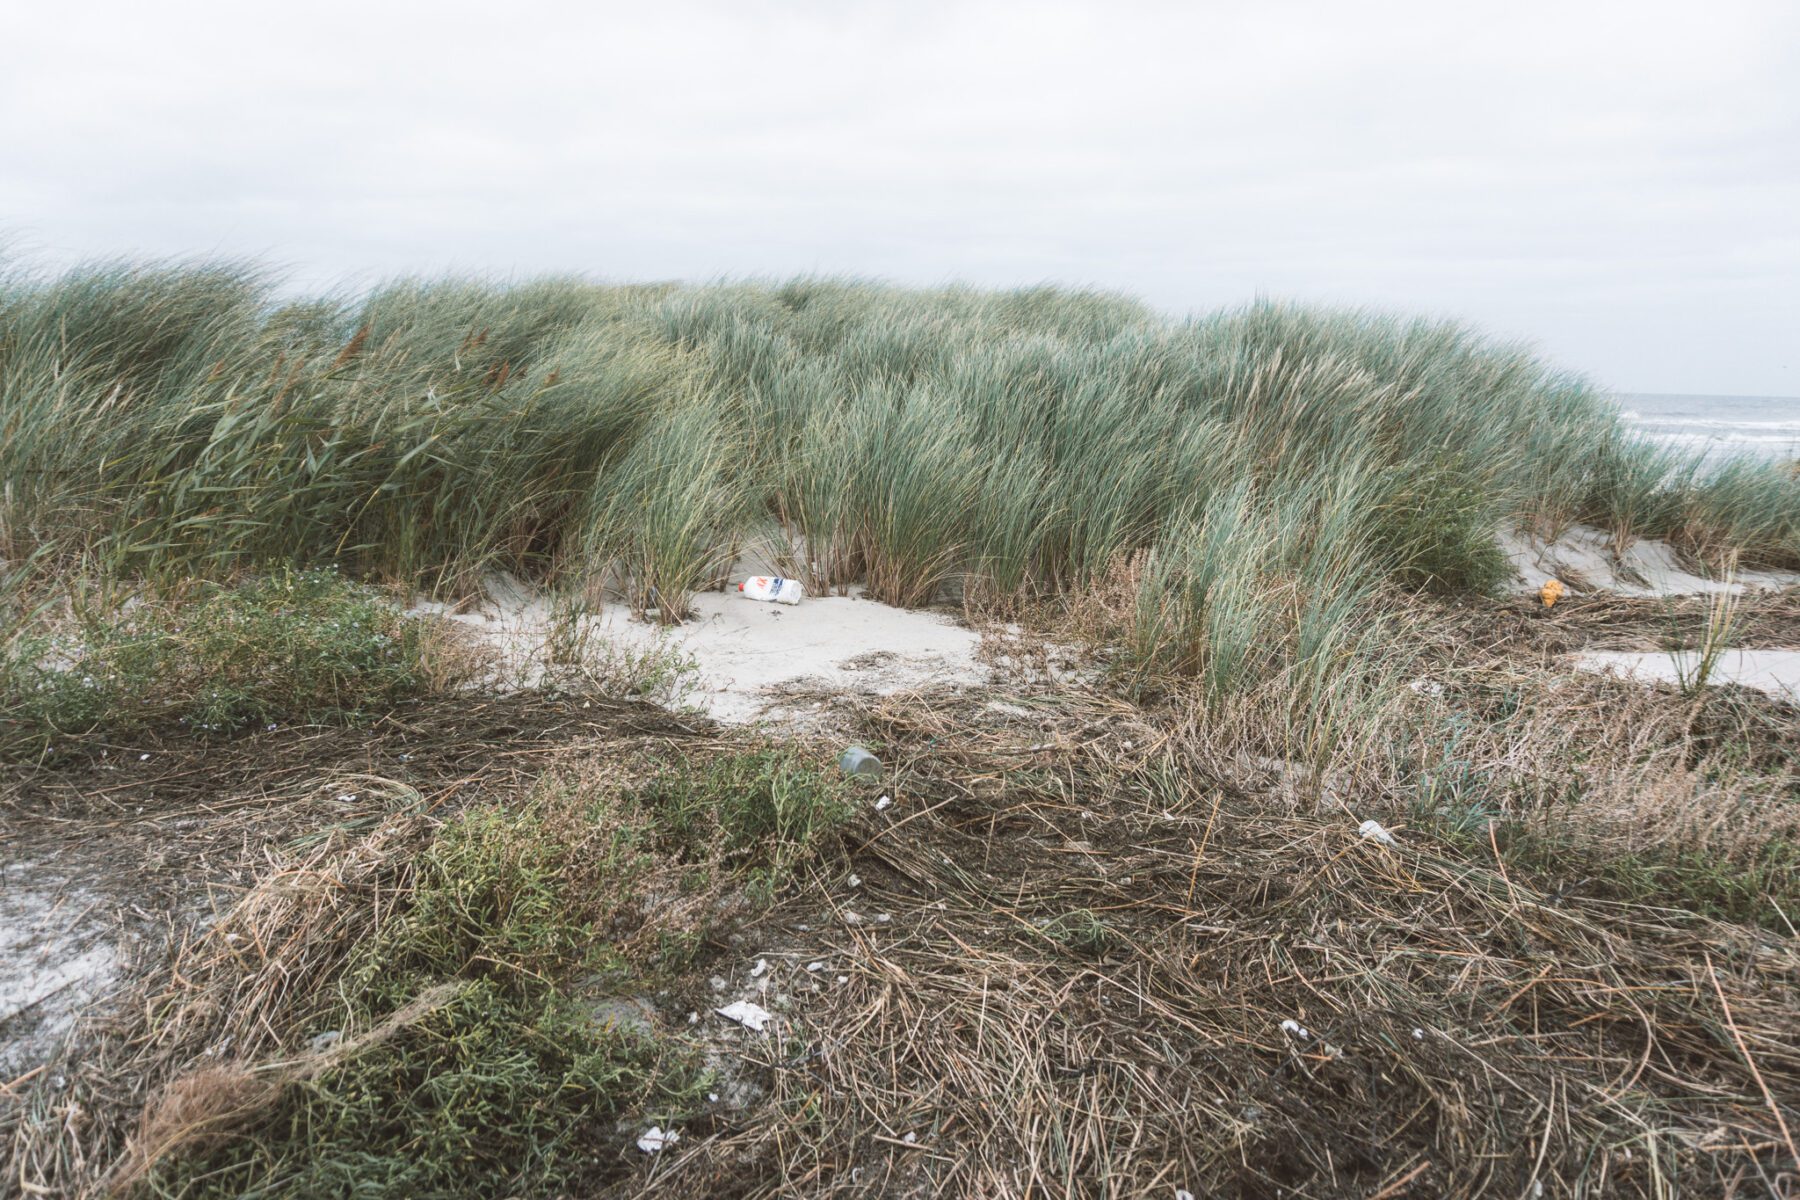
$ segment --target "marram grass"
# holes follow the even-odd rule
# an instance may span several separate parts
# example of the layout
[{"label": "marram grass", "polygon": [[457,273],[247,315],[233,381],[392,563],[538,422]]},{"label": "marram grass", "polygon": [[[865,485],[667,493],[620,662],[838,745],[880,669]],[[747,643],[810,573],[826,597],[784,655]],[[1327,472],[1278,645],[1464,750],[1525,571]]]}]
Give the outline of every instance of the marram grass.
[{"label": "marram grass", "polygon": [[[1265,653],[1247,646],[1281,604],[1252,594],[1278,578],[1298,611],[1336,611],[1377,580],[1449,590],[1488,590],[1504,572],[1490,534],[1508,520],[1597,521],[1620,537],[1667,536],[1701,556],[1800,566],[1800,485],[1786,469],[1735,463],[1715,470],[1630,437],[1594,386],[1452,323],[1264,303],[1172,322],[1121,296],[1066,290],[904,289],[835,278],[701,286],[605,286],[575,279],[398,281],[360,297],[280,299],[265,272],[234,264],[99,265],[45,278],[15,267],[0,282],[0,557],[89,555],[128,573],[213,577],[272,563],[325,564],[433,590],[466,591],[488,570],[613,581],[642,612],[670,622],[752,542],[777,546],[787,568],[821,590],[863,580],[878,598],[911,606],[958,595],[994,603],[1085,588],[1134,556],[1152,555],[1139,641],[1226,680]],[[1255,529],[1217,542],[1218,521],[1236,505]],[[1233,582],[1208,591],[1209,571]]]}]

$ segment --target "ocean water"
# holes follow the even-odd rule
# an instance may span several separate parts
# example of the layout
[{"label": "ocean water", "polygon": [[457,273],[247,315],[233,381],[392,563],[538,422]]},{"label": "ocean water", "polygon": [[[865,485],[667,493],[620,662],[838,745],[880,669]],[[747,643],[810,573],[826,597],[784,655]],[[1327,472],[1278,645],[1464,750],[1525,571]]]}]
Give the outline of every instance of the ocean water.
[{"label": "ocean water", "polygon": [[1650,437],[1669,444],[1705,451],[1709,457],[1734,453],[1781,459],[1800,458],[1800,397],[1657,394],[1619,394],[1614,397],[1629,425]]}]

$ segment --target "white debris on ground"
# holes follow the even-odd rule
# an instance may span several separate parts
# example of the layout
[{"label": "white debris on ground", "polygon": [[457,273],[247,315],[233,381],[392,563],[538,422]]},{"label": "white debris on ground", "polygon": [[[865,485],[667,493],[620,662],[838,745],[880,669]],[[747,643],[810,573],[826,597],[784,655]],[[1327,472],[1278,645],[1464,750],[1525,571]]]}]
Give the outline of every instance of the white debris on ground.
[{"label": "white debris on ground", "polygon": [[656,1153],[678,1142],[680,1138],[679,1132],[673,1129],[665,1130],[653,1125],[648,1131],[638,1138],[637,1145],[640,1150],[646,1153]]},{"label": "white debris on ground", "polygon": [[1517,590],[1522,594],[1535,593],[1553,577],[1574,591],[1606,591],[1626,596],[1653,597],[1778,588],[1800,584],[1800,573],[1740,570],[1731,583],[1689,571],[1670,544],[1656,539],[1635,539],[1622,553],[1615,551],[1611,536],[1599,528],[1577,524],[1562,532],[1556,540],[1548,542],[1524,531],[1500,534],[1500,544],[1519,582]]},{"label": "white debris on ground", "polygon": [[[1708,675],[1708,685],[1735,684],[1791,701],[1800,701],[1800,649],[1730,649],[1722,652]],[[1684,676],[1692,678],[1698,669],[1698,651],[1588,651],[1577,656],[1577,665],[1587,670],[1611,673],[1640,682],[1680,684]]]},{"label": "white debris on ground", "polygon": [[[635,619],[624,604],[608,601],[599,612],[579,619],[579,633],[630,653],[663,652],[691,660],[693,670],[688,700],[722,722],[744,723],[783,708],[787,695],[804,685],[828,692],[888,694],[929,685],[975,686],[989,681],[989,670],[976,657],[981,635],[940,613],[896,608],[864,598],[859,587],[848,595],[813,597],[792,608],[748,602],[734,590],[696,594],[690,621],[666,628]],[[474,611],[458,612],[434,601],[415,601],[409,615],[439,615],[462,625],[500,652],[505,663],[527,681],[558,627],[551,600],[510,575],[488,580],[488,600]]]},{"label": "white debris on ground", "polygon": [[1361,837],[1389,846],[1396,846],[1396,840],[1391,833],[1380,823],[1372,818],[1361,822],[1358,831]]},{"label": "white debris on ground", "polygon": [[1280,1028],[1291,1036],[1304,1040],[1310,1038],[1310,1032],[1296,1020],[1290,1019],[1284,1019],[1280,1024]]},{"label": "white debris on ground", "polygon": [[746,1000],[740,1000],[728,1005],[714,1010],[717,1014],[737,1023],[754,1032],[764,1032],[769,1024],[774,1018],[774,1014],[754,1003]]}]

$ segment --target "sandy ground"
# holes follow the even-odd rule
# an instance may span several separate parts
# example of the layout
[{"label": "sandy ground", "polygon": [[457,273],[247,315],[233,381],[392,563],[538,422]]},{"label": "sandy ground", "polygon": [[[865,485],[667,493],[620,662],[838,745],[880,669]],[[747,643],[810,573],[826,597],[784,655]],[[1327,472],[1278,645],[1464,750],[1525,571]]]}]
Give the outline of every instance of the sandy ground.
[{"label": "sandy ground", "polygon": [[1800,574],[1741,570],[1732,581],[1712,578],[1688,569],[1668,542],[1642,538],[1630,544],[1623,553],[1616,553],[1606,532],[1588,525],[1573,525],[1552,543],[1522,532],[1501,535],[1500,541],[1525,592],[1536,592],[1549,578],[1557,578],[1574,592],[1607,591],[1628,596],[1646,597],[1735,592],[1800,585]]},{"label": "sandy ground", "polygon": [[100,998],[116,980],[121,964],[121,926],[114,918],[115,902],[89,890],[50,862],[25,860],[0,865],[0,1085],[36,1065],[85,1008]]},{"label": "sandy ground", "polygon": [[[1551,543],[1521,532],[1502,536],[1500,541],[1514,568],[1520,592],[1534,593],[1550,578],[1558,578],[1574,592],[1605,591],[1627,596],[1657,597],[1765,590],[1800,585],[1800,574],[1743,570],[1728,581],[1691,571],[1668,543],[1653,539],[1638,539],[1619,554],[1603,530],[1576,524]],[[1792,700],[1800,698],[1800,650],[1786,649],[1729,650],[1716,665],[1708,682],[1738,684]],[[1684,671],[1692,671],[1693,653],[1639,652],[1588,652],[1577,657],[1576,665],[1582,669],[1611,672],[1648,683],[1663,682],[1678,683]]]},{"label": "sandy ground", "polygon": [[[1711,684],[1737,684],[1790,700],[1800,700],[1800,650],[1778,649],[1725,650],[1708,678]],[[1608,672],[1645,682],[1679,683],[1684,672],[1692,674],[1697,653],[1598,651],[1581,654],[1577,662],[1585,669]]]},{"label": "sandy ground", "polygon": [[[860,588],[848,595],[810,598],[792,607],[748,600],[734,590],[696,595],[693,618],[679,626],[666,628],[635,619],[625,605],[608,602],[599,614],[581,619],[581,632],[605,647],[636,654],[656,652],[682,659],[689,667],[683,700],[721,721],[744,723],[762,719],[793,719],[822,692],[888,694],[929,686],[980,686],[989,680],[989,671],[976,657],[981,635],[939,612],[899,609],[863,598]],[[453,612],[429,601],[416,604],[410,612],[442,615],[463,625],[495,648],[527,681],[555,628],[551,601],[508,576],[489,581],[487,601],[471,612]]]}]

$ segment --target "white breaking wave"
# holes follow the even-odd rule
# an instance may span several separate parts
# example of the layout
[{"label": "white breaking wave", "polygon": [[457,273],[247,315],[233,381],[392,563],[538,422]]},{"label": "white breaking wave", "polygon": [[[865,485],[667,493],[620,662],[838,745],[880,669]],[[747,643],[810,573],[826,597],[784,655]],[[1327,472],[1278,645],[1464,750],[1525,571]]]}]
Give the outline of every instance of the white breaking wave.
[{"label": "white breaking wave", "polygon": [[1800,398],[1731,396],[1631,394],[1617,396],[1622,420],[1641,435],[1662,444],[1695,452],[1713,461],[1736,454],[1771,459],[1800,456]]}]

